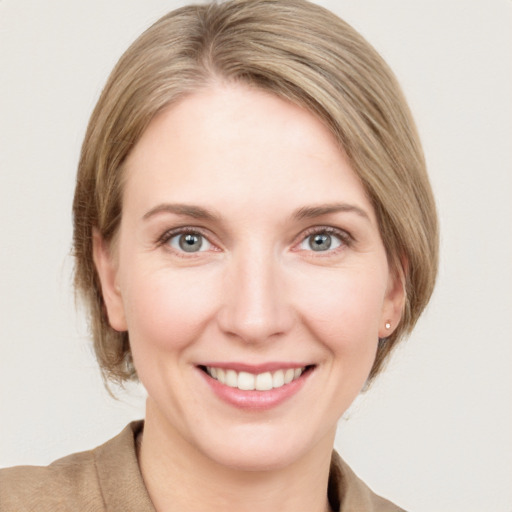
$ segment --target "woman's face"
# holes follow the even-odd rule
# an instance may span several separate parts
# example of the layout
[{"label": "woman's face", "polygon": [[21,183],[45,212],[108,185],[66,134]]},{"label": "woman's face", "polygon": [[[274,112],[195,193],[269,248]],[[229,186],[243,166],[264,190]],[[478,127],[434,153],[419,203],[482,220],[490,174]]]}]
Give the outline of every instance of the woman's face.
[{"label": "woman's face", "polygon": [[373,209],[362,186],[328,130],[313,115],[271,94],[239,85],[218,85],[190,96],[155,117],[127,160],[122,219],[114,259],[96,238],[95,253],[110,321],[115,330],[128,330],[137,373],[148,392],[148,421],[155,421],[177,442],[198,454],[223,465],[248,469],[284,467],[316,449],[332,447],[337,421],[362,388],[372,366],[379,338],[388,335],[399,319],[403,298],[402,287],[390,272]]}]

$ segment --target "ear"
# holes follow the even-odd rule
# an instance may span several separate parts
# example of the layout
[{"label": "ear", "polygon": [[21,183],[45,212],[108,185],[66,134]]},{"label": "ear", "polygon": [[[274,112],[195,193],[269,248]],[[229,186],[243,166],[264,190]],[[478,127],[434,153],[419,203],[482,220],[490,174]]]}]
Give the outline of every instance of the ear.
[{"label": "ear", "polygon": [[113,255],[109,245],[103,238],[97,229],[93,228],[93,259],[100,280],[103,299],[105,305],[110,326],[117,331],[121,332],[127,330],[126,320],[124,310],[124,306],[120,289],[117,282],[118,265],[115,256]]},{"label": "ear", "polygon": [[379,338],[385,338],[390,336],[399,324],[404,309],[406,297],[404,267],[401,267],[397,270],[390,270],[389,275],[389,280],[383,305],[381,319],[379,329]]}]

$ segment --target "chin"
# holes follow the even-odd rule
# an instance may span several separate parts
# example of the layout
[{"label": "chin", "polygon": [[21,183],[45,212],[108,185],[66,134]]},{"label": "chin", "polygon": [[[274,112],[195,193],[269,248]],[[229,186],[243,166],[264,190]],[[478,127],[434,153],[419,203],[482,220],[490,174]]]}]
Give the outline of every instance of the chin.
[{"label": "chin", "polygon": [[230,453],[212,453],[210,456],[216,463],[224,467],[239,471],[250,472],[260,472],[279,471],[294,464],[301,455],[295,450],[287,450],[263,449],[256,447],[252,448],[242,447],[239,449],[233,448]]},{"label": "chin", "polygon": [[[236,435],[227,435],[223,442],[218,440],[203,447],[203,454],[218,464],[227,468],[250,472],[277,471],[292,466],[315,452],[315,447],[322,448],[322,453],[330,453],[334,440],[335,428],[321,439],[305,438],[301,436],[290,435],[289,428],[284,432],[276,432],[266,428],[261,429],[244,429]],[[327,446],[327,451],[323,450]]]}]

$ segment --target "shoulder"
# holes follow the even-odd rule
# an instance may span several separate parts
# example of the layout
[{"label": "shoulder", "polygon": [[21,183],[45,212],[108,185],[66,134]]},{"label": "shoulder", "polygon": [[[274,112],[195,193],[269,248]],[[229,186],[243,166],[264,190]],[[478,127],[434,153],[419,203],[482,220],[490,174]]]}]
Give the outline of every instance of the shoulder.
[{"label": "shoulder", "polygon": [[46,467],[28,466],[20,466],[0,470],[0,509],[5,512],[16,511],[28,511],[61,510],[68,509],[75,505],[78,511],[85,500],[92,500],[87,510],[103,510],[102,503],[97,503],[101,495],[95,469],[94,456],[93,451],[88,451],[71,455],[58,460]]},{"label": "shoulder", "polygon": [[[119,510],[130,509],[134,503],[148,505],[137,463],[134,445],[134,436],[142,427],[142,422],[134,422],[126,427],[118,436],[93,450],[73,454],[58,460],[46,467],[28,466],[19,466],[0,470],[0,511],[5,512],[61,512],[73,510],[88,512],[98,512],[108,510]],[[141,506],[139,510],[152,510]]]},{"label": "shoulder", "polygon": [[351,469],[336,452],[333,452],[331,463],[329,486],[329,497],[334,509],[340,512],[357,512],[361,511],[370,512],[405,512],[403,509],[384,498],[374,493]]}]

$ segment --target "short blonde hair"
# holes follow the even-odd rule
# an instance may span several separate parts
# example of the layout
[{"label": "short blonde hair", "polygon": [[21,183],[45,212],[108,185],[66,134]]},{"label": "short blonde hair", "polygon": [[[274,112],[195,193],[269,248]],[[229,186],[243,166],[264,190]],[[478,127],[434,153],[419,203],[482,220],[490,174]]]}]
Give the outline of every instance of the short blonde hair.
[{"label": "short blonde hair", "polygon": [[106,241],[112,241],[119,227],[122,211],[123,163],[154,116],[165,107],[208,85],[217,77],[263,89],[307,109],[327,125],[347,155],[374,206],[391,269],[402,279],[406,292],[406,300],[401,322],[390,337],[380,341],[370,380],[379,372],[385,360],[400,339],[411,331],[432,294],[438,265],[438,228],[435,206],[415,125],[395,77],[378,53],[351,27],[328,10],[303,0],[232,0],[227,2],[183,7],[164,16],[140,36],[123,55],[111,74],[91,117],[81,152],[73,208],[74,220],[75,286],[88,308],[95,351],[105,379],[121,382],[136,376],[131,356],[128,333],[116,331],[110,327],[92,254],[92,234],[95,227]]}]

